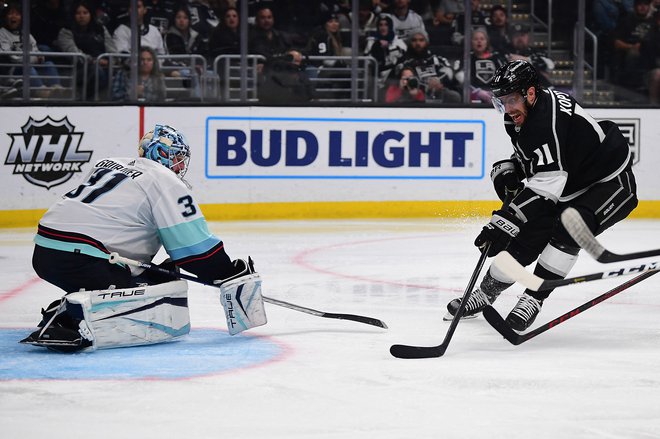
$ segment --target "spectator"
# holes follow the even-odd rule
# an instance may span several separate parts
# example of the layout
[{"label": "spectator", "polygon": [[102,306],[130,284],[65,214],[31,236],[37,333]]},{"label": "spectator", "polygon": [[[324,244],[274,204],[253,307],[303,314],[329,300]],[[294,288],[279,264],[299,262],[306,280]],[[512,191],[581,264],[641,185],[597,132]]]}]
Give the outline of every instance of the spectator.
[{"label": "spectator", "polygon": [[[164,55],[165,53],[163,38],[159,30],[154,26],[145,22],[146,9],[143,0],[137,0],[137,16],[138,26],[140,33],[140,45],[153,48],[158,55]],[[113,37],[117,51],[121,53],[129,53],[131,49],[131,30],[130,25],[124,24],[120,24],[115,31]]]},{"label": "spectator", "polygon": [[511,43],[509,37],[509,27],[507,11],[502,5],[496,5],[491,8],[490,15],[490,24],[487,28],[488,32],[488,38],[493,51],[501,53],[507,53],[511,51]]},{"label": "spectator", "polygon": [[405,68],[411,68],[414,72],[425,92],[427,102],[457,103],[461,101],[461,95],[457,91],[453,89],[455,83],[454,76],[454,70],[446,58],[433,54],[429,49],[429,43],[427,38],[425,32],[415,32],[409,41],[408,48],[404,55],[397,66],[397,72],[400,73],[400,69]]},{"label": "spectator", "polygon": [[410,0],[394,0],[392,5],[389,9],[388,15],[392,18],[394,30],[398,37],[405,41],[412,37],[413,34],[417,32],[423,32],[427,37],[428,35],[425,28],[424,21],[421,16],[410,8]]},{"label": "spectator", "polygon": [[552,85],[551,78],[551,73],[554,68],[554,61],[550,59],[545,51],[533,48],[530,44],[530,30],[528,26],[524,24],[518,23],[511,27],[511,33],[510,37],[512,50],[506,55],[509,61],[518,60],[523,60],[527,61],[533,65],[539,75],[539,81],[542,86],[546,88]]},{"label": "spectator", "polygon": [[67,17],[63,6],[61,0],[38,0],[32,2],[30,14],[30,30],[36,41],[40,51],[45,52],[57,52],[61,50],[57,45],[57,40],[60,29],[67,24]]},{"label": "spectator", "polygon": [[389,85],[386,91],[385,98],[385,103],[409,103],[418,102],[422,103],[426,100],[424,91],[420,87],[419,79],[415,76],[415,72],[410,68],[402,68],[400,72],[398,83],[392,84]]},{"label": "spectator", "polygon": [[[305,54],[309,56],[320,56],[325,58],[321,60],[310,61],[310,66],[307,67],[307,74],[312,78],[324,78],[327,85],[326,89],[332,89],[326,97],[333,99],[344,97],[346,86],[350,79],[350,73],[346,71],[337,71],[337,68],[346,67],[346,63],[336,57],[344,55],[342,42],[339,30],[340,25],[337,14],[332,13],[325,13],[322,19],[323,25],[313,33],[305,50]],[[338,89],[345,89],[339,92]]]},{"label": "spectator", "polygon": [[285,33],[275,29],[274,25],[275,21],[271,8],[263,7],[257,10],[255,21],[255,25],[249,37],[249,53],[254,53],[259,54],[267,58],[284,54],[291,46],[289,37]]},{"label": "spectator", "polygon": [[176,12],[180,0],[144,0],[145,7],[146,11],[145,16],[145,22],[154,26],[158,29],[163,37],[164,38],[168,30],[173,23],[171,22]]},{"label": "spectator", "polygon": [[[507,62],[503,55],[490,49],[487,30],[484,28],[478,28],[472,31],[471,48],[471,67],[470,90],[470,98],[471,102],[491,103],[491,95],[489,85],[496,71]],[[457,81],[462,85],[464,81],[464,70],[457,74]]]},{"label": "spectator", "polygon": [[643,83],[644,65],[644,61],[640,55],[640,50],[642,42],[647,38],[653,24],[652,20],[647,17],[650,9],[650,0],[634,0],[634,12],[624,17],[619,22],[614,32],[614,46],[615,56],[613,70],[618,73],[618,77],[614,80],[619,84],[628,87],[637,88]]},{"label": "spectator", "polygon": [[633,0],[594,0],[587,24],[589,28],[593,30],[598,40],[598,67],[599,77],[603,77],[603,74],[609,66],[608,60],[612,58],[613,42],[613,32],[620,18],[628,13],[632,13],[633,7]]},{"label": "spectator", "polygon": [[[41,98],[56,97],[61,93],[61,85],[58,71],[51,61],[47,61],[38,49],[35,38],[30,34],[29,39],[29,51],[38,54],[30,56],[30,87],[36,89],[36,95]],[[0,52],[16,52],[23,51],[22,32],[22,11],[20,2],[15,1],[8,3],[3,12],[3,26],[0,30]],[[10,62],[17,65],[9,69],[7,74],[18,76],[23,74],[22,64],[23,58],[21,53],[17,55],[9,55],[5,58]]]},{"label": "spectator", "polygon": [[377,29],[367,37],[364,55],[371,56],[375,58],[378,62],[379,84],[381,88],[386,87],[387,80],[391,75],[394,68],[407,49],[407,44],[394,33],[392,19],[387,15],[381,15],[377,21]]},{"label": "spectator", "polygon": [[[97,61],[99,54],[117,52],[114,42],[109,32],[93,15],[94,9],[90,0],[79,0],[73,4],[71,11],[71,18],[68,25],[60,30],[57,40],[57,44],[61,51],[85,54],[87,66],[86,91],[88,98],[93,96],[96,80],[102,91],[108,84],[109,59],[103,58]],[[83,66],[78,65],[78,85],[82,85]]]},{"label": "spectator", "polygon": [[[139,67],[137,91],[137,98],[139,101],[154,102],[161,102],[165,100],[166,96],[166,87],[164,77],[160,70],[157,54],[153,48],[146,46],[141,46],[139,53]],[[120,69],[114,79],[112,90],[112,99],[116,101],[130,99],[132,92],[129,69]]]},{"label": "spectator", "polygon": [[[175,11],[173,24],[169,28],[165,37],[165,46],[169,55],[201,55],[199,34],[191,28],[189,11],[186,6],[179,6]],[[200,75],[204,74],[202,63],[196,62],[192,57],[185,59],[169,59],[163,64],[168,68],[177,68],[169,71],[169,76],[177,78],[181,77],[185,78],[184,82],[184,86],[191,88],[191,98],[201,98],[201,94]]]},{"label": "spectator", "polygon": [[213,29],[219,25],[220,21],[211,6],[209,0],[188,0],[188,8],[190,12],[191,24],[192,28],[199,33],[202,50],[206,53],[208,51],[210,35]]},{"label": "spectator", "polygon": [[463,0],[441,0],[434,14],[433,22],[443,26],[452,27],[458,15],[464,13],[465,9]]},{"label": "spectator", "polygon": [[171,55],[179,55],[200,54],[200,38],[198,32],[191,28],[191,22],[189,10],[186,6],[181,6],[175,9],[174,17],[174,21],[167,31],[164,40],[167,53]]},{"label": "spectator", "polygon": [[591,23],[591,27],[599,38],[607,36],[615,29],[621,17],[633,12],[633,0],[594,0],[592,6]]},{"label": "spectator", "polygon": [[[312,56],[335,57],[344,55],[344,50],[339,30],[340,25],[337,14],[332,13],[326,13],[323,18],[321,27],[317,28],[310,37],[305,51],[308,56]],[[335,60],[324,60],[323,64],[327,66],[332,66],[339,63]]]},{"label": "spectator", "polygon": [[282,57],[275,57],[268,60],[264,68],[264,79],[263,83],[259,88],[259,99],[262,104],[305,104],[310,102],[313,97],[313,87],[311,82],[305,71],[302,54],[296,50],[290,50]]},{"label": "spectator", "polygon": [[[471,0],[471,20],[472,28],[487,26],[489,19],[486,13],[481,8],[480,0]],[[465,33],[464,27],[465,15],[463,12],[457,14],[452,26],[453,31],[451,40],[454,45],[462,45]]]},{"label": "spectator", "polygon": [[237,8],[233,7],[227,8],[222,16],[222,21],[211,33],[209,41],[209,53],[211,63],[218,56],[224,54],[240,54],[240,48],[239,13]]}]

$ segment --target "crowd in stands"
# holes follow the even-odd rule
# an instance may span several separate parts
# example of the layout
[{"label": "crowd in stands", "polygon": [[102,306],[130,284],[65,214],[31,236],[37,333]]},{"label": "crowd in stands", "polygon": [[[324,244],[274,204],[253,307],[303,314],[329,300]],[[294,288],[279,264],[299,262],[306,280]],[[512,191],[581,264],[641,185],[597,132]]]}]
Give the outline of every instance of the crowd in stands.
[{"label": "crowd in stands", "polygon": [[[48,52],[70,52],[84,55],[76,68],[77,88],[85,84],[87,100],[98,98],[100,85],[101,99],[124,100],[136,95],[140,100],[157,102],[171,98],[168,84],[177,81],[190,90],[189,97],[198,99],[202,94],[200,82],[205,73],[215,69],[217,56],[240,54],[240,17],[245,12],[248,23],[248,54],[260,55],[257,66],[259,101],[270,104],[309,102],[320,96],[313,84],[320,79],[338,83],[350,80],[351,30],[353,20],[357,20],[360,32],[358,54],[375,58],[378,67],[377,86],[380,102],[413,102],[458,103],[463,102],[463,83],[469,81],[471,102],[490,102],[488,85],[497,68],[512,59],[528,59],[541,72],[545,86],[552,86],[553,59],[533,44],[532,22],[510,22],[505,2],[471,1],[470,77],[466,79],[463,52],[465,10],[463,0],[359,0],[359,15],[353,18],[351,0],[248,0],[248,11],[240,11],[238,0],[138,0],[136,13],[139,30],[139,66],[137,90],[131,90],[129,54],[131,49],[130,2],[125,0],[32,0],[30,4],[30,51],[39,54],[32,62],[30,85],[46,97],[63,86]],[[604,70],[613,83],[647,92],[651,103],[658,104],[660,85],[659,30],[660,0],[589,0],[589,26],[597,32]],[[20,96],[20,81],[15,78],[21,71],[22,56],[2,56],[1,52],[22,51],[22,2],[18,0],[0,0],[2,27],[0,31],[0,99]],[[204,65],[183,60],[191,54],[203,59]],[[100,55],[109,53],[122,55],[116,57]]]}]

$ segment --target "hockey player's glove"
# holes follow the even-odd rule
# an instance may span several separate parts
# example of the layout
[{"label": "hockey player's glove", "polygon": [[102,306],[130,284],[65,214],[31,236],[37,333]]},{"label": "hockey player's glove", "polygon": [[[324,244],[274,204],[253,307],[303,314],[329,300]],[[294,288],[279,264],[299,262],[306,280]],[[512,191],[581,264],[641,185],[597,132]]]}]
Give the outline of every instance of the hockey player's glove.
[{"label": "hockey player's glove", "polygon": [[490,222],[484,226],[481,232],[477,237],[474,243],[478,248],[483,249],[489,242],[490,245],[487,256],[492,257],[496,255],[507,247],[512,238],[518,235],[521,225],[524,223],[512,213],[504,210],[498,210],[493,212]]},{"label": "hockey player's glove", "polygon": [[497,194],[500,200],[504,201],[508,194],[511,200],[514,197],[525,187],[521,180],[525,177],[516,160],[512,158],[512,159],[501,160],[494,163],[490,173],[490,176]]},{"label": "hockey player's glove", "polygon": [[230,335],[234,335],[248,329],[266,324],[267,322],[261,291],[261,279],[259,274],[255,272],[253,260],[248,257],[247,261],[239,258],[233,261],[236,273],[227,279],[214,281],[214,284],[219,285],[221,291],[220,298],[225,314]]}]

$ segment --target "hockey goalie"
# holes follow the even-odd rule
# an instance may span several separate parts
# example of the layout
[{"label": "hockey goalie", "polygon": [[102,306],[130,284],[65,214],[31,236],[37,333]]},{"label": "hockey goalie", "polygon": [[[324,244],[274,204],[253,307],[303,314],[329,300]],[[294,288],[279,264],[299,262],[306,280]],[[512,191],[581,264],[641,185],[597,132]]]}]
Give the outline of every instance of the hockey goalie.
[{"label": "hockey goalie", "polygon": [[[64,352],[159,343],[179,338],[190,332],[187,282],[175,278],[176,270],[182,269],[218,286],[230,335],[267,323],[261,292],[261,280],[250,258],[231,260],[225,250],[223,241],[210,232],[206,221],[184,177],[190,161],[190,148],[183,134],[168,125],[157,125],[139,141],[137,158],[108,158],[97,161],[83,183],[66,194],[45,213],[38,224],[32,262],[38,276],[65,291],[65,295],[44,309],[37,329],[21,342]],[[162,264],[173,275],[168,275],[121,264],[109,264],[109,255],[114,252],[139,261],[151,261],[162,246],[170,258]]]}]

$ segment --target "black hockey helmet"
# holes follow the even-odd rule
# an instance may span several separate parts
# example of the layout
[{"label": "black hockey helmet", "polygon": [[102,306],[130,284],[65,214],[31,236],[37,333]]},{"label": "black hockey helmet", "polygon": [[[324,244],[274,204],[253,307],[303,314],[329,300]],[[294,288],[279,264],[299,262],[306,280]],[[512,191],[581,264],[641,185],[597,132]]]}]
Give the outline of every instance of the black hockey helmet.
[{"label": "black hockey helmet", "polygon": [[500,97],[517,92],[524,97],[527,95],[527,91],[530,87],[534,87],[538,91],[540,88],[539,78],[535,68],[529,62],[522,60],[514,60],[499,68],[493,77],[489,85],[493,94],[492,98],[492,102],[495,108],[501,113],[505,113],[505,106]]},{"label": "black hockey helmet", "polygon": [[526,96],[527,89],[533,86],[538,89],[540,87],[538,74],[532,64],[524,60],[516,60],[508,63],[497,70],[490,83],[490,87],[493,94],[497,97],[503,96],[517,91]]}]

